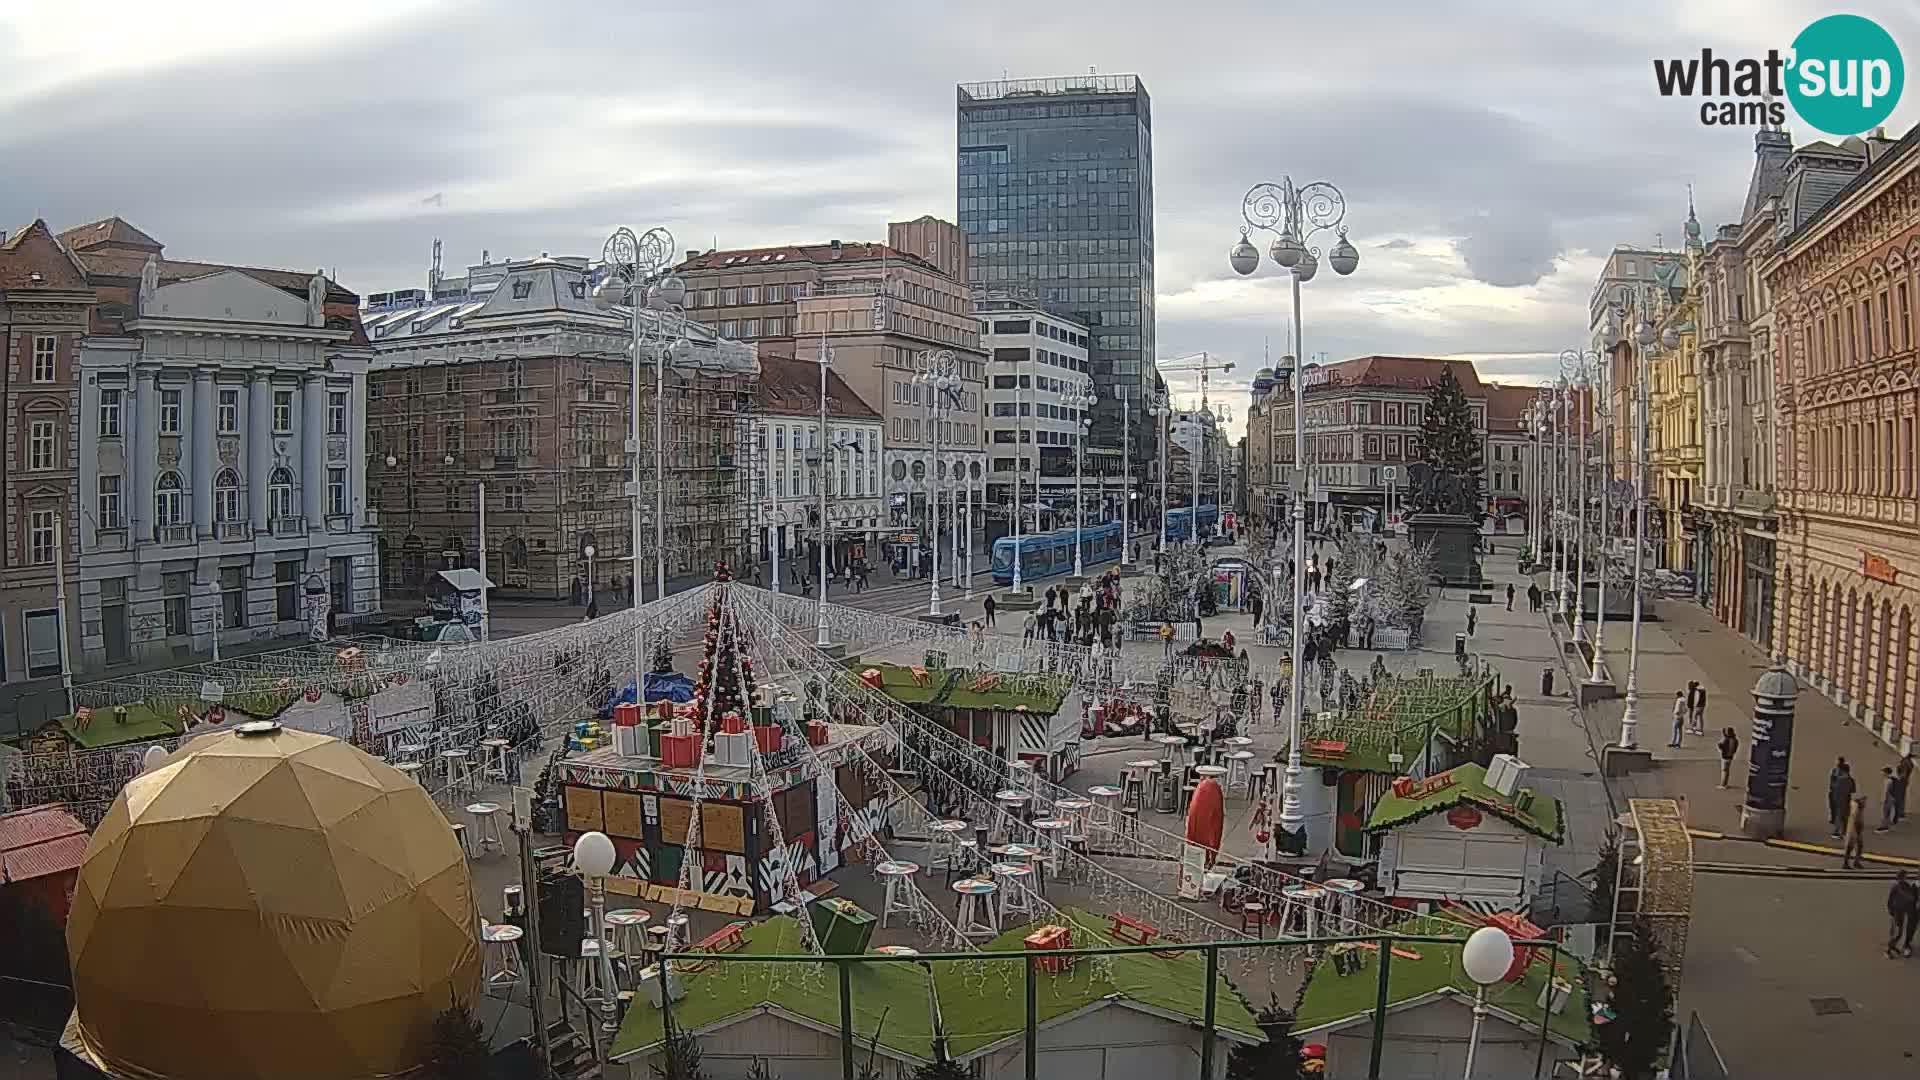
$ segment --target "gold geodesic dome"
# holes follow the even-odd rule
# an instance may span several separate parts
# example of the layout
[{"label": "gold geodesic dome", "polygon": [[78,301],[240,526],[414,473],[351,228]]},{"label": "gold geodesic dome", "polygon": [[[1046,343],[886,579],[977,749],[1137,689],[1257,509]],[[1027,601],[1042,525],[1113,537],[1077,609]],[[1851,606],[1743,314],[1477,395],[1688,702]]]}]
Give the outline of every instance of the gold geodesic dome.
[{"label": "gold geodesic dome", "polygon": [[67,933],[79,1033],[88,1053],[115,1075],[162,1080],[353,1080],[404,1073],[425,1062],[433,1017],[454,1001],[472,1001],[480,975],[473,888],[462,850],[445,818],[418,783],[345,742],[268,724],[201,736],[125,787],[92,837],[75,891]]}]

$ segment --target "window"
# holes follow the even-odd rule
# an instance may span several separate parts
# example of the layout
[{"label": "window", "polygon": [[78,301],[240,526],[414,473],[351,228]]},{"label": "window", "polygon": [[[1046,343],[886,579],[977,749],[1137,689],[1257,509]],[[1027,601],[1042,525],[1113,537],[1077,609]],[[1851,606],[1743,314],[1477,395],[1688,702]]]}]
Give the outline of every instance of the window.
[{"label": "window", "polygon": [[32,565],[51,565],[55,560],[55,530],[56,510],[34,510],[29,512],[29,560]]},{"label": "window", "polygon": [[32,381],[36,383],[53,383],[56,379],[57,337],[53,335],[37,335],[32,340]]},{"label": "window", "polygon": [[166,635],[170,637],[186,636],[192,632],[189,623],[190,573],[186,571],[162,573],[163,608]]},{"label": "window", "polygon": [[271,521],[275,522],[294,517],[294,481],[290,470],[284,467],[278,467],[271,474],[269,480],[269,494],[268,515]]},{"label": "window", "polygon": [[160,435],[180,435],[180,390],[161,390],[160,395]]},{"label": "window", "polygon": [[122,496],[121,477],[117,475],[101,475],[98,480],[96,527],[103,530],[118,529],[123,528],[121,500]]},{"label": "window", "polygon": [[443,448],[449,452],[460,453],[464,448],[464,426],[458,423],[449,423],[444,426],[443,439]]},{"label": "window", "polygon": [[214,478],[214,495],[213,510],[215,522],[223,523],[238,523],[242,518],[239,477],[236,471],[230,468],[224,468]]},{"label": "window", "polygon": [[760,335],[760,319],[746,319],[743,324],[743,337],[750,338],[754,338]]},{"label": "window", "polygon": [[55,422],[51,420],[35,419],[30,424],[28,466],[29,470],[52,470],[55,466]]},{"label": "window", "polygon": [[764,321],[764,331],[767,336],[783,336],[786,329],[786,320],[782,318],[769,318]]},{"label": "window", "polygon": [[237,389],[222,389],[218,391],[217,408],[217,431],[222,434],[235,434],[238,430],[239,393]]},{"label": "window", "polygon": [[58,608],[27,612],[24,617],[26,644],[27,675],[31,678],[58,676],[62,670],[62,633]]},{"label": "window", "polygon": [[755,304],[759,302],[758,297],[758,287],[747,286],[740,289],[740,302],[743,304]]},{"label": "window", "polygon": [[130,652],[130,627],[127,608],[127,580],[123,578],[112,578],[101,581],[101,630],[106,661],[109,665],[127,663]]},{"label": "window", "polygon": [[765,287],[765,301],[770,304],[784,302],[786,286],[782,284],[773,284]]},{"label": "window", "polygon": [[163,527],[175,527],[181,525],[184,520],[181,476],[176,471],[167,471],[160,476],[156,484],[155,501],[156,525]]},{"label": "window", "polygon": [[241,566],[220,567],[221,613],[222,626],[229,629],[245,628],[246,620],[245,569]]},{"label": "window", "polygon": [[298,561],[282,561],[275,563],[274,571],[276,620],[282,622],[289,622],[298,618],[298,580],[300,565]]},{"label": "window", "polygon": [[335,435],[343,435],[347,433],[347,393],[335,391],[328,394],[328,433]]},{"label": "window", "polygon": [[518,484],[505,484],[502,490],[502,504],[504,509],[511,510],[524,510],[524,488]]},{"label": "window", "polygon": [[328,504],[328,514],[332,516],[343,516],[347,514],[347,470],[343,468],[329,468],[327,486]]},{"label": "window", "polygon": [[122,390],[103,388],[100,392],[98,422],[98,435],[103,438],[117,438],[120,434],[120,418]]},{"label": "window", "polygon": [[721,306],[735,306],[738,302],[738,290],[735,288],[724,288],[721,290]]},{"label": "window", "polygon": [[720,336],[727,338],[736,338],[738,325],[736,321],[732,320],[725,320],[720,323]]},{"label": "window", "polygon": [[293,392],[289,390],[277,390],[272,392],[272,404],[273,428],[276,433],[291,433],[293,429]]}]

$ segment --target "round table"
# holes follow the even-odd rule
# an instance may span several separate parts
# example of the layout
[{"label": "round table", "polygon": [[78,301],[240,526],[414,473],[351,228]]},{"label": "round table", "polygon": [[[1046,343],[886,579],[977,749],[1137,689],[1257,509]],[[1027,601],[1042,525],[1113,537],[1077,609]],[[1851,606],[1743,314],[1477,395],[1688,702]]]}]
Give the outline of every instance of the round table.
[{"label": "round table", "polygon": [[1242,748],[1252,746],[1254,741],[1250,736],[1241,735],[1237,735],[1228,738],[1222,741],[1228,745]]},{"label": "round table", "polygon": [[[1088,794],[1097,798],[1117,798],[1123,793],[1120,788],[1109,785],[1096,785],[1088,789]],[[1070,802],[1079,800],[1066,800]]]},{"label": "round table", "polygon": [[875,871],[879,875],[909,876],[917,872],[921,869],[919,865],[909,861],[888,859],[876,864]]},{"label": "round table", "polygon": [[[1077,798],[1068,798],[1056,801],[1054,807],[1056,811],[1072,815],[1083,812],[1091,808],[1092,804],[1090,800]],[[1098,794],[1102,788],[1095,788],[1090,791],[1091,794]],[[1108,788],[1107,790],[1118,793],[1117,789]]]},{"label": "round table", "polygon": [[907,946],[897,945],[884,945],[875,948],[875,952],[882,955],[897,956],[916,956],[920,955],[918,950]]},{"label": "round table", "polygon": [[643,909],[619,909],[605,913],[605,924],[608,929],[608,935],[619,948],[628,955],[635,955],[646,951],[644,928],[651,918],[651,913]]},{"label": "round table", "polygon": [[960,898],[959,921],[956,927],[961,934],[970,937],[992,937],[998,934],[997,914],[992,907],[992,898],[999,888],[996,882],[969,877],[953,882],[951,888]]},{"label": "round table", "polygon": [[1159,759],[1142,759],[1127,762],[1126,766],[1130,769],[1140,770],[1146,772],[1157,769],[1161,763]]},{"label": "round table", "polygon": [[902,885],[921,869],[918,864],[909,861],[889,859],[875,864],[874,871],[885,879],[886,884],[882,908],[881,923],[882,929],[886,927],[889,915],[896,912],[911,913],[912,907],[910,895],[904,899],[899,895]]},{"label": "round table", "polygon": [[1071,826],[1071,820],[1063,818],[1044,818],[1035,820],[1031,824],[1036,829],[1050,832],[1065,830]]},{"label": "round table", "polygon": [[1029,793],[1016,790],[1008,789],[1000,791],[995,794],[996,801],[1010,805],[1023,805],[1030,801],[1031,797]]},{"label": "round table", "polygon": [[1333,896],[1330,906],[1337,908],[1332,912],[1345,926],[1353,926],[1357,921],[1357,909],[1360,895],[1365,889],[1364,883],[1347,877],[1326,880],[1321,887]]},{"label": "round table", "polygon": [[1043,853],[1037,848],[1023,844],[1011,843],[993,847],[989,849],[989,853],[1004,859],[1008,858],[1025,859],[1035,857]]},{"label": "round table", "polygon": [[1000,908],[1001,925],[1007,925],[1009,916],[1019,914],[1031,915],[1034,910],[1030,882],[1034,874],[1033,868],[1027,864],[1002,862],[991,865],[991,872],[997,880],[1005,880],[1009,886],[1001,893]]},{"label": "round table", "polygon": [[482,931],[483,942],[488,946],[484,963],[485,981],[489,987],[517,982],[521,974],[517,944],[524,936],[523,928],[510,924],[489,924]]},{"label": "round table", "polygon": [[1195,767],[1194,773],[1200,777],[1218,780],[1226,776],[1229,770],[1225,767],[1214,765],[1201,765]]},{"label": "round table", "polygon": [[510,924],[489,924],[483,932],[483,940],[489,944],[499,944],[515,942],[521,940],[524,935],[522,927]]}]

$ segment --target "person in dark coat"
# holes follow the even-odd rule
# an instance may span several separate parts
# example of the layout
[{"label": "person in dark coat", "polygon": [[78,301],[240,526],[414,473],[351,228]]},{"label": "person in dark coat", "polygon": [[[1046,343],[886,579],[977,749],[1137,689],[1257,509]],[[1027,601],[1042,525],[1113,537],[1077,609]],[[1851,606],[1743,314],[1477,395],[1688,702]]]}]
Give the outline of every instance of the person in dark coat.
[{"label": "person in dark coat", "polygon": [[1917,925],[1920,925],[1920,887],[1910,880],[1907,871],[1903,869],[1897,872],[1885,903],[1890,920],[1890,930],[1886,948],[1886,957],[1909,957],[1913,955],[1913,941]]},{"label": "person in dark coat", "polygon": [[984,601],[983,608],[985,625],[991,627],[995,625],[996,604],[992,596],[988,595]]},{"label": "person in dark coat", "polygon": [[1513,610],[1513,605],[1516,593],[1515,587],[1510,581],[1506,587],[1506,610],[1510,612]]},{"label": "person in dark coat", "polygon": [[1851,801],[1856,789],[1856,784],[1851,774],[1849,765],[1844,757],[1839,757],[1829,776],[1829,803],[1831,836],[1838,839],[1846,825]]}]

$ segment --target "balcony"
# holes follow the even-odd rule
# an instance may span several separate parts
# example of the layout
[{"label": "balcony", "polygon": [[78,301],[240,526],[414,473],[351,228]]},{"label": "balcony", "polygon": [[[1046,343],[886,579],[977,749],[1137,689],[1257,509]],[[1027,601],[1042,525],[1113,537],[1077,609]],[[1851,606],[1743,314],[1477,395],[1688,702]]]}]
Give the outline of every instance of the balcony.
[{"label": "balcony", "polygon": [[154,532],[156,542],[163,545],[180,545],[191,544],[194,539],[194,531],[192,525],[179,524],[175,525],[156,525]]},{"label": "balcony", "polygon": [[214,526],[215,539],[223,542],[234,541],[242,541],[251,539],[252,532],[250,523],[243,521],[237,522],[217,522]]},{"label": "balcony", "polygon": [[270,524],[270,530],[272,535],[277,538],[283,538],[304,537],[307,533],[306,519],[302,516],[290,515],[271,519]]}]

